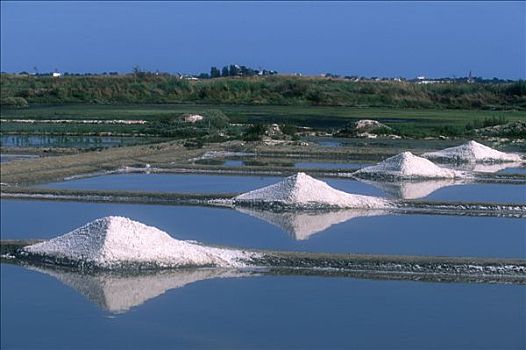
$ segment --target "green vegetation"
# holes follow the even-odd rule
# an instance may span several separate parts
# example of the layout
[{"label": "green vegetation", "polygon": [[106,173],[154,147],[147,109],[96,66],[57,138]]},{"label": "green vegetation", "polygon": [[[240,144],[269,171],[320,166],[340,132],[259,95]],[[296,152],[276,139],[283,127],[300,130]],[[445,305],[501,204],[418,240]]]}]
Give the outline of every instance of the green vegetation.
[{"label": "green vegetation", "polygon": [[2,95],[2,99],[0,101],[2,106],[14,108],[27,108],[29,105],[27,101],[22,97],[17,97],[9,96],[4,98]]},{"label": "green vegetation", "polygon": [[[406,82],[382,81],[361,81],[357,82],[344,79],[310,78],[270,76],[266,77],[220,78],[195,81],[187,80],[172,75],[135,74],[112,76],[66,76],[62,78],[25,76],[2,74],[1,79],[2,106],[12,106],[23,103],[23,98],[29,105],[39,103],[52,104],[75,103],[184,103],[267,105],[380,107],[399,108],[484,109],[526,109],[526,83],[522,81],[511,83],[477,83],[473,84],[461,83],[417,84]],[[12,98],[19,98],[18,103]]]},{"label": "green vegetation", "polygon": [[483,119],[478,119],[478,118],[473,121],[466,124],[466,128],[467,130],[471,130],[489,127],[498,125],[502,125],[508,123],[508,119],[503,116],[494,116],[490,117],[487,117]]},{"label": "green vegetation", "polygon": [[[162,124],[187,113],[202,114],[215,110],[227,116],[230,123],[239,124],[279,124],[285,134],[290,133],[289,128],[304,126],[331,131],[339,130],[349,123],[361,119],[372,119],[377,120],[393,128],[394,132],[403,136],[420,137],[444,135],[449,136],[452,128],[453,133],[469,135],[473,126],[484,125],[484,120],[511,121],[526,120],[526,111],[504,110],[500,111],[484,110],[430,109],[406,109],[318,106],[231,105],[177,104],[148,104],[134,105],[126,104],[110,105],[88,104],[67,104],[63,105],[32,105],[27,109],[1,108],[1,118],[6,119],[139,119],[148,121],[147,124],[122,125],[118,124],[48,124],[40,123],[30,124],[1,122],[1,133],[92,135],[111,133],[117,135],[161,135],[163,128]],[[237,125],[229,127],[227,134],[232,136],[241,135],[242,127]],[[205,122],[200,130],[187,132],[203,135],[207,126]],[[182,137],[186,133],[180,130],[178,136],[175,131],[170,137]]]},{"label": "green vegetation", "polygon": [[63,124],[59,123],[55,124],[37,123],[25,123],[3,122],[1,124],[1,132],[4,134],[37,134],[60,135],[82,135],[87,136],[112,135],[135,135],[144,133],[146,129],[145,125],[123,125],[101,124]]},{"label": "green vegetation", "polygon": [[163,136],[163,137],[184,138],[197,137],[219,133],[225,134],[231,131],[228,117],[224,113],[219,110],[208,110],[199,114],[205,117],[201,120],[192,123],[184,120],[185,114],[179,114],[175,113],[171,115],[166,115],[150,122],[144,130],[147,134]]},{"label": "green vegetation", "polygon": [[[260,140],[266,125],[275,123],[281,126],[283,133],[295,139],[297,126],[336,132],[348,123],[362,119],[375,119],[392,128],[390,133],[408,137],[449,136],[474,136],[475,129],[526,119],[526,81],[470,84],[458,82],[422,85],[408,82],[372,81],[355,82],[343,79],[285,77],[276,76],[219,78],[195,81],[182,79],[174,76],[139,73],[134,74],[109,76],[67,76],[62,78],[25,76],[1,74],[2,103],[0,113],[2,119],[142,119],[148,123],[128,125],[121,124],[41,123],[26,123],[2,122],[1,129],[2,134],[94,135],[140,135],[192,139],[188,144],[198,148],[203,142],[219,142],[233,139]],[[181,121],[181,116],[188,113],[206,115],[206,120],[192,124]],[[524,133],[512,131],[505,134],[521,138]],[[214,76],[218,74],[219,69],[214,69]],[[238,124],[255,124],[247,127]]]},{"label": "green vegetation", "polygon": [[248,141],[259,141],[264,136],[267,129],[266,125],[260,124],[256,124],[251,126],[245,131],[245,132],[243,136],[243,140]]}]

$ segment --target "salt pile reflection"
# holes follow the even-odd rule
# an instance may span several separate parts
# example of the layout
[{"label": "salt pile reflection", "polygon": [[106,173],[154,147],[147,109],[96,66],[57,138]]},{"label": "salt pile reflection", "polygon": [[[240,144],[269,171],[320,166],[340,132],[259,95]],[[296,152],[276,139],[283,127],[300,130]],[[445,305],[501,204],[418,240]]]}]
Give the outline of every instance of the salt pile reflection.
[{"label": "salt pile reflection", "polygon": [[71,270],[46,268],[33,266],[29,269],[51,276],[85,296],[89,301],[112,313],[125,313],[131,309],[159,296],[170,290],[177,289],[196,282],[217,278],[235,278],[247,276],[251,273],[225,269],[190,269],[164,270],[153,272],[146,272],[129,274],[123,273],[107,272],[81,273]]},{"label": "salt pile reflection", "polygon": [[313,235],[326,230],[334,225],[342,223],[355,218],[377,216],[390,214],[385,210],[356,209],[329,211],[290,211],[278,212],[267,210],[260,210],[249,208],[237,207],[236,210],[245,214],[255,217],[278,227],[292,236],[296,240],[309,240]]},{"label": "salt pile reflection", "polygon": [[451,164],[447,164],[443,166],[449,168],[463,171],[467,171],[485,173],[496,173],[508,169],[519,168],[523,167],[525,163],[519,162],[511,162],[506,163],[469,163]]},{"label": "salt pile reflection", "polygon": [[468,181],[448,179],[443,179],[439,180],[411,181],[386,182],[384,181],[359,180],[363,182],[378,188],[387,194],[397,199],[417,199],[426,197],[438,190],[446,187],[467,184]]}]

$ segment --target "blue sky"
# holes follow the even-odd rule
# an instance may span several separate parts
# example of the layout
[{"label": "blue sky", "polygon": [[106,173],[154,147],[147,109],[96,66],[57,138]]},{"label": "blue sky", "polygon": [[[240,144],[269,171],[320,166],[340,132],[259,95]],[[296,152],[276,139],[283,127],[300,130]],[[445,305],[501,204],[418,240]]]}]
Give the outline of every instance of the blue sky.
[{"label": "blue sky", "polygon": [[31,71],[36,66],[41,73],[57,70],[64,72],[98,72],[111,71],[128,72],[136,65],[148,70],[191,73],[208,72],[211,65],[221,66],[232,63],[277,70],[281,72],[300,72],[311,75],[329,72],[348,75],[413,77],[422,74],[432,77],[451,76],[466,76],[471,69],[476,76],[526,79],[526,2],[520,2],[29,2],[1,1],[1,70],[10,72]]}]

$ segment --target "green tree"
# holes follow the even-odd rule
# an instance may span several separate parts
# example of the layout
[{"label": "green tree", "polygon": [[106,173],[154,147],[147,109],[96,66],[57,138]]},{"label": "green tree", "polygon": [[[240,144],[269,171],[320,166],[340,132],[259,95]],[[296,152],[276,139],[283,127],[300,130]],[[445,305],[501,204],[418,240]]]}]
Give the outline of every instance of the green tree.
[{"label": "green tree", "polygon": [[240,68],[239,70],[238,66],[234,65],[230,65],[229,68],[229,75],[232,76],[238,76],[240,73]]},{"label": "green tree", "polygon": [[211,66],[210,77],[212,78],[216,78],[221,76],[221,72],[220,71],[217,67],[213,66],[212,68]]}]

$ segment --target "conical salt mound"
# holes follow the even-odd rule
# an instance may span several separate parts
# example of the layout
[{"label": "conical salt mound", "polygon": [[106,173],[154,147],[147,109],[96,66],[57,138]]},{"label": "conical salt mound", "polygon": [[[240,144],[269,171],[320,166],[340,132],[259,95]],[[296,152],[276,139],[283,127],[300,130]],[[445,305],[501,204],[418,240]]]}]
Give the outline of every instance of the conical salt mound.
[{"label": "conical salt mound", "polygon": [[214,248],[175,239],[159,229],[122,217],[111,216],[98,219],[62,236],[23,248],[27,253],[39,256],[54,258],[57,264],[78,264],[110,269],[137,267],[165,268],[187,266],[243,266],[242,261],[250,259],[250,254],[240,251]]},{"label": "conical salt mound", "polygon": [[350,194],[345,192],[334,189],[324,182],[313,178],[301,172],[286,178],[279,183],[251,191],[234,198],[234,204],[239,205],[264,206],[276,204],[282,206],[294,208],[307,208],[311,209],[326,208],[364,208],[369,209],[385,208],[390,206],[389,202],[383,199],[374,197]]},{"label": "conical salt mound", "polygon": [[517,154],[505,153],[491,148],[474,141],[471,141],[459,146],[448,148],[434,152],[430,152],[422,154],[422,157],[439,161],[448,162],[464,162],[468,163],[487,162],[518,162],[522,161],[521,156]]},{"label": "conical salt mound", "polygon": [[463,173],[454,170],[441,168],[428,160],[414,155],[410,152],[404,152],[385,160],[376,165],[363,168],[354,173],[355,176],[363,177],[378,178],[414,179],[430,179],[434,178],[449,179],[463,176]]}]

